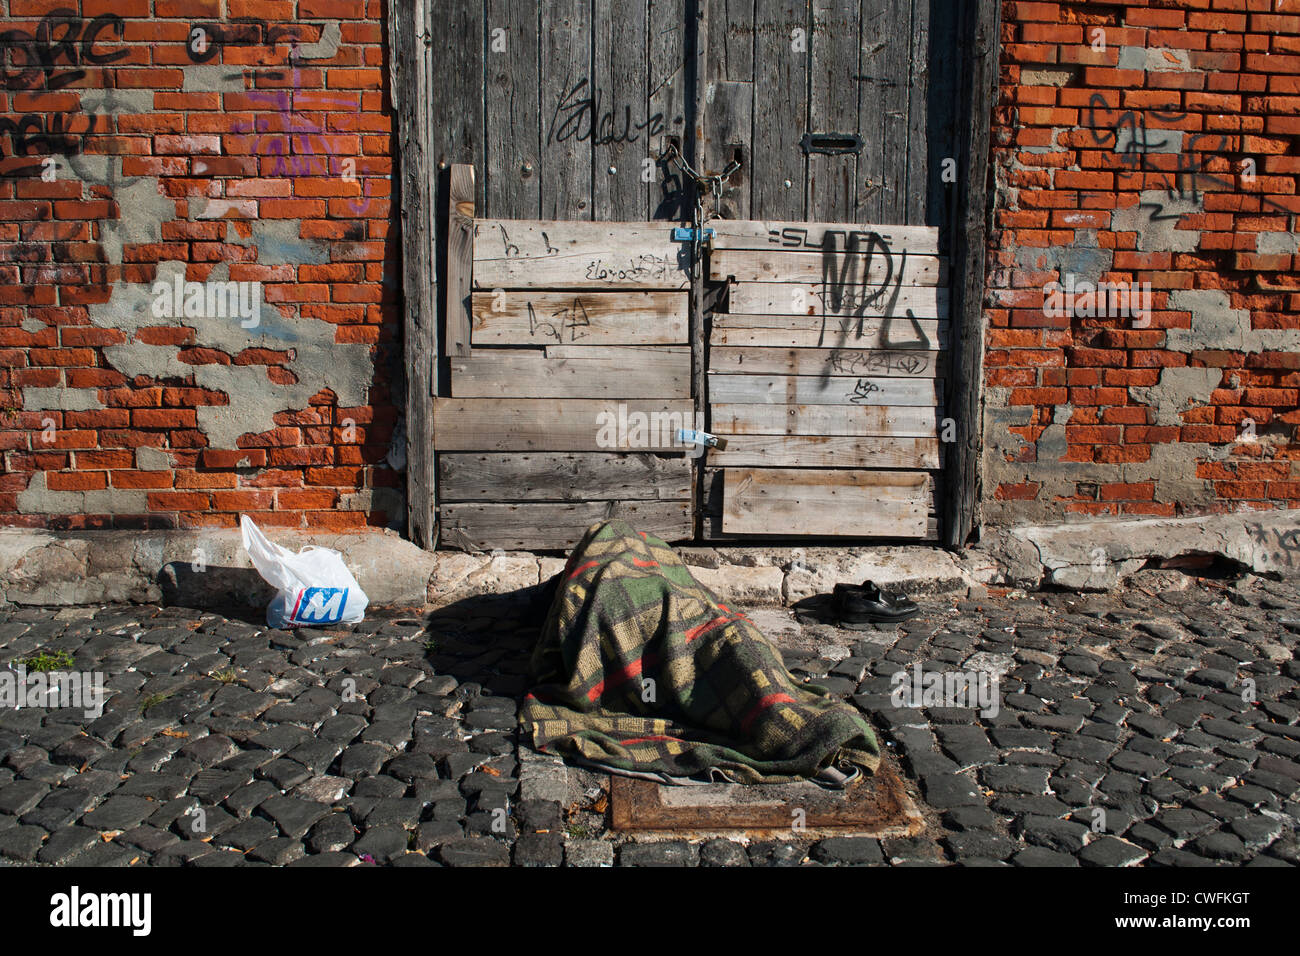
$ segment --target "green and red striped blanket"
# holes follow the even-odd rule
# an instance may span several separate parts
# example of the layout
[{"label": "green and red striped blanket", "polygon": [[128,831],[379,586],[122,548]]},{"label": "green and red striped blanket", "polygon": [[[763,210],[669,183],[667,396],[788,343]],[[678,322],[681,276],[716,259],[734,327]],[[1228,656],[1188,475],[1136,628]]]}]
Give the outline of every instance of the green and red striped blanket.
[{"label": "green and red striped blanket", "polygon": [[880,752],[870,725],[857,709],[814,686],[797,682],[786,669],[778,651],[743,613],[726,606],[695,580],[674,550],[654,536],[636,532],[620,519],[593,526],[574,550],[562,574],[531,663],[534,686],[520,710],[520,728],[538,750],[562,754],[614,770],[670,778],[697,777],[715,770],[738,782],[780,782],[816,776],[824,768],[875,770]]}]

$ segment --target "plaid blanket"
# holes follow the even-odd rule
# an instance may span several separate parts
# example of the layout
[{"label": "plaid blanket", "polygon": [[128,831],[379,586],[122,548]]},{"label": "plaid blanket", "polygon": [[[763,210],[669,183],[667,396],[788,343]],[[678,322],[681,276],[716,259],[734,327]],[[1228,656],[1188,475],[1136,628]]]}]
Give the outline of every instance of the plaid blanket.
[{"label": "plaid blanket", "polygon": [[879,748],[869,724],[853,706],[812,685],[798,683],[786,669],[777,650],[743,614],[724,605],[695,580],[675,552],[663,540],[634,530],[619,519],[592,526],[567,561],[531,662],[534,687],[520,709],[520,726],[538,750],[556,752],[617,771],[681,778],[717,770],[738,783],[779,782],[815,776],[825,767],[876,769]]}]

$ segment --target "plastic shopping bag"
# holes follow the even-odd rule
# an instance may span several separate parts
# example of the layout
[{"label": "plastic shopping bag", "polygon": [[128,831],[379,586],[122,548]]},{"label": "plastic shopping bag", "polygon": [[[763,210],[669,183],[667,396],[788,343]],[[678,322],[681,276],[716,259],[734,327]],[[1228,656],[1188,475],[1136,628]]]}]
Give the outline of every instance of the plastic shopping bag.
[{"label": "plastic shopping bag", "polygon": [[242,542],[259,575],[279,592],[267,607],[267,623],[274,628],[287,628],[361,622],[369,600],[344,563],[339,551],[313,546],[304,547],[296,554],[268,540],[249,517],[241,516]]}]

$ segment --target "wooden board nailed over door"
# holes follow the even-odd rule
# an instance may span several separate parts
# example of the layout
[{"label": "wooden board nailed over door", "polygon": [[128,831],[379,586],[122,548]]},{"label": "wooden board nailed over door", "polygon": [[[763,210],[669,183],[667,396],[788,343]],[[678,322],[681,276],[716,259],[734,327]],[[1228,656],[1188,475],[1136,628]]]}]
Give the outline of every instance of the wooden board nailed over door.
[{"label": "wooden board nailed over door", "polygon": [[705,472],[705,536],[716,539],[751,536],[835,536],[937,539],[936,500],[949,334],[948,262],[939,253],[937,228],[716,220],[708,277],[727,284],[723,308],[713,315],[708,346],[710,431],[727,441],[725,450],[710,449]]},{"label": "wooden board nailed over door", "polygon": [[676,436],[680,429],[694,427],[688,316],[688,274],[669,222],[625,223],[474,219],[471,204],[463,260],[448,269],[466,276],[461,295],[448,301],[448,341],[466,345],[448,356],[451,396],[434,399],[434,445],[438,455],[439,515],[444,543],[467,549],[571,549],[590,525],[608,517],[624,517],[637,528],[675,542],[693,537],[693,462]]}]

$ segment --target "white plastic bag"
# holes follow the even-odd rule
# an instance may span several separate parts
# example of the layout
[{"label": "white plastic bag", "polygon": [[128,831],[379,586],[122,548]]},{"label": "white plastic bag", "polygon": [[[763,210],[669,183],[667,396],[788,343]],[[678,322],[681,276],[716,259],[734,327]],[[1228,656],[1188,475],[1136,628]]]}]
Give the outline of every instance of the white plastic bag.
[{"label": "white plastic bag", "polygon": [[242,542],[259,575],[279,592],[267,607],[267,623],[274,628],[287,628],[361,622],[369,600],[344,563],[339,552],[328,548],[309,546],[303,548],[296,554],[268,540],[249,517],[241,516]]}]

